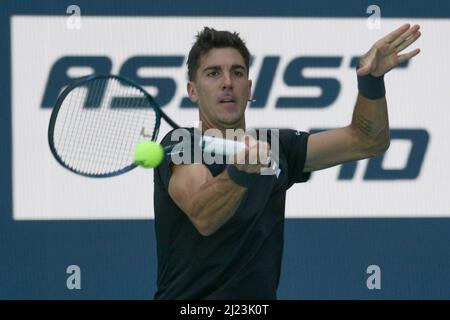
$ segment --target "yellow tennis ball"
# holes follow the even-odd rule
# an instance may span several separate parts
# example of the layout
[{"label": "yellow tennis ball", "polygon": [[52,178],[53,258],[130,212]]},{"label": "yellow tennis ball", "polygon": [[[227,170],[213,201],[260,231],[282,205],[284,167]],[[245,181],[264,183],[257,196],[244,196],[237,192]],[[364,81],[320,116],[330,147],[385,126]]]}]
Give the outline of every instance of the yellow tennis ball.
[{"label": "yellow tennis ball", "polygon": [[160,164],[164,157],[164,150],[162,146],[158,143],[153,141],[147,141],[138,144],[135,149],[134,158],[135,164],[136,164],[145,168],[155,168]]}]

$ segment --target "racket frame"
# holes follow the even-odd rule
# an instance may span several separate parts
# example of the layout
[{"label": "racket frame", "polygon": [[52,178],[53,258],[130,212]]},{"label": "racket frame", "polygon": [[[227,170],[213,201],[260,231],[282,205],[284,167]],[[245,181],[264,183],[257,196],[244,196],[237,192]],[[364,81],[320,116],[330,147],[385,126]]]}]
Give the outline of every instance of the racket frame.
[{"label": "racket frame", "polygon": [[48,131],[48,141],[51,152],[58,163],[67,169],[79,175],[94,178],[101,178],[117,176],[127,172],[137,167],[135,163],[130,164],[116,171],[104,174],[92,174],[78,171],[70,167],[62,160],[57,151],[54,144],[54,130],[59,111],[66,97],[74,88],[81,87],[86,83],[99,79],[115,79],[121,83],[125,83],[138,89],[143,93],[145,97],[149,102],[155,113],[155,128],[150,140],[156,141],[159,131],[161,120],[160,122],[161,116],[170,125],[175,129],[180,127],[162,111],[149,93],[139,85],[133,81],[124,77],[120,76],[104,74],[95,74],[93,75],[89,75],[78,79],[65,88],[58,97],[52,112],[50,119]]}]

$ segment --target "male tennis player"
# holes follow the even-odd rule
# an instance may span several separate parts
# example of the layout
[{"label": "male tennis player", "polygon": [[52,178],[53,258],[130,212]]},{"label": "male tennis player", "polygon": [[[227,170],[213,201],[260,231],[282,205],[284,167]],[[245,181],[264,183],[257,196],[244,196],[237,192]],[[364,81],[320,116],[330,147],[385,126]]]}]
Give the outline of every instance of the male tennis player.
[{"label": "male tennis player", "polygon": [[[388,117],[383,76],[394,67],[418,54],[419,48],[403,55],[399,53],[420,38],[419,26],[406,24],[376,42],[368,52],[360,58],[357,71],[359,92],[351,123],[346,127],[313,134],[292,130],[280,130],[277,136],[271,136],[266,142],[250,138],[246,140],[247,148],[239,156],[244,157],[256,149],[263,149],[263,154],[255,164],[188,164],[176,165],[168,159],[154,171],[154,200],[158,263],[158,274],[156,299],[275,299],[280,274],[283,245],[283,228],[286,191],[295,183],[307,181],[311,172],[351,161],[380,155],[388,149],[390,143]],[[188,70],[189,80],[187,88],[191,100],[197,103],[203,131],[212,128],[221,129],[246,129],[245,112],[247,102],[250,97],[252,81],[248,79],[250,53],[237,33],[204,28],[190,51],[188,59]],[[280,171],[278,175],[261,175],[257,173],[267,165],[267,152],[271,139],[279,139],[279,165]],[[163,145],[170,142],[169,133],[162,141]],[[302,199],[297,199],[300,207]]]}]

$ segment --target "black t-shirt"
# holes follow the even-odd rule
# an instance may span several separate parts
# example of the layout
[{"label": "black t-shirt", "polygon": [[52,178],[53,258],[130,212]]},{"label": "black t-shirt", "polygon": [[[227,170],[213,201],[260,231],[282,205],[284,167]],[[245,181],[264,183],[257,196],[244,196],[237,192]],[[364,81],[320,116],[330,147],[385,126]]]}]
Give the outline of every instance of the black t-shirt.
[{"label": "black t-shirt", "polygon": [[[311,173],[303,173],[309,134],[289,129],[279,129],[279,175],[258,175],[257,180],[245,193],[241,202],[235,213],[223,226],[210,236],[202,236],[193,225],[187,216],[174,202],[168,193],[168,186],[171,173],[169,156],[163,162],[154,172],[154,194],[155,230],[157,241],[158,270],[156,299],[276,299],[276,290],[279,282],[283,247],[285,199],[286,192],[294,183],[307,181]],[[226,169],[226,164],[212,164],[207,166],[213,176],[217,176]],[[163,146],[171,142],[169,132],[161,142]],[[269,131],[268,142],[272,139]]]}]

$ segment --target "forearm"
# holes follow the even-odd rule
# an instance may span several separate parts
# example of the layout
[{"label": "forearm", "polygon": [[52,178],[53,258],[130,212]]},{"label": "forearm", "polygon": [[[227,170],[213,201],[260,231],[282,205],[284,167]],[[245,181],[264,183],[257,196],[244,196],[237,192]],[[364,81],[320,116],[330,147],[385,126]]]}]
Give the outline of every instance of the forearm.
[{"label": "forearm", "polygon": [[369,99],[360,94],[358,94],[356,105],[353,113],[351,126],[357,133],[362,143],[367,147],[368,151],[374,155],[384,152],[389,147],[389,124],[387,107],[387,103],[385,97],[375,100]]},{"label": "forearm", "polygon": [[247,189],[233,182],[228,175],[226,170],[202,185],[194,194],[191,200],[192,202],[190,213],[191,218],[203,235],[207,236],[212,234],[220,228],[227,221],[234,215]]}]

